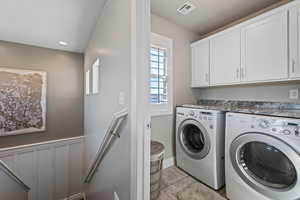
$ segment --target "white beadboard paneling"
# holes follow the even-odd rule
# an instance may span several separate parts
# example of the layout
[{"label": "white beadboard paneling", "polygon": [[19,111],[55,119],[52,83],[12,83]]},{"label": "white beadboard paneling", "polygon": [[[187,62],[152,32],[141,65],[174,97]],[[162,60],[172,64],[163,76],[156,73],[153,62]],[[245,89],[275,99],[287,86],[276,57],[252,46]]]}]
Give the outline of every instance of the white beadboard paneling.
[{"label": "white beadboard paneling", "polygon": [[53,185],[54,182],[53,177],[52,155],[51,149],[41,149],[37,151],[38,155],[38,160],[37,158],[38,169],[37,174],[38,172],[38,199],[49,200],[53,199],[52,195]]},{"label": "white beadboard paneling", "polygon": [[14,180],[4,172],[5,171],[0,170],[0,199],[3,200],[27,200],[27,191],[22,187]]},{"label": "white beadboard paneling", "polygon": [[23,152],[17,155],[17,165],[22,165],[22,167],[19,167],[17,172],[16,170],[16,174],[17,173],[22,177],[24,181],[31,189],[29,193],[29,199],[34,200],[38,200],[36,195],[35,195],[37,191],[37,181],[36,176],[37,174],[35,173],[37,169],[35,164],[36,162],[34,151],[30,151],[26,152]]},{"label": "white beadboard paneling", "polygon": [[7,165],[15,172],[17,171],[16,169],[16,165],[15,158],[14,154],[11,154],[7,153],[2,156],[0,154],[0,159]]},{"label": "white beadboard paneling", "polygon": [[76,143],[78,144],[73,144],[69,146],[70,150],[69,159],[69,177],[70,175],[69,182],[69,196],[72,195],[79,193],[80,189],[81,191],[83,180],[83,170],[82,166],[84,165],[83,160],[84,159],[80,159],[83,155],[82,153],[84,148],[83,147],[83,143]]},{"label": "white beadboard paneling", "polygon": [[68,196],[69,181],[69,161],[68,157],[69,153],[69,146],[61,146],[55,148],[55,161],[56,159],[55,166],[55,179],[56,177],[55,184],[55,199],[62,199]]},{"label": "white beadboard paneling", "polygon": [[29,193],[29,200],[60,200],[82,192],[83,160],[83,137],[72,138],[52,141],[47,141],[49,142],[0,149],[0,159],[19,175],[31,189]]}]

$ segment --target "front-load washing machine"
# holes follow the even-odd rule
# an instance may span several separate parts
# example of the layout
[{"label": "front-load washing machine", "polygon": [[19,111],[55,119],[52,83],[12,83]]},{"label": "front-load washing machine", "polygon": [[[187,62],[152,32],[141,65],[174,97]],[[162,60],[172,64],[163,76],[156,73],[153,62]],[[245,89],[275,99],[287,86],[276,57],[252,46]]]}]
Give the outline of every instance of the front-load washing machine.
[{"label": "front-load washing machine", "polygon": [[226,180],[226,187],[227,197],[231,200],[300,200],[300,137],[299,133],[300,119],[285,118],[245,114],[227,113],[226,120],[225,158]]},{"label": "front-load washing machine", "polygon": [[176,160],[177,166],[205,184],[217,190],[224,186],[224,153],[225,115],[222,111],[198,109],[197,106],[189,106],[187,105],[183,107],[177,107],[176,112]]}]

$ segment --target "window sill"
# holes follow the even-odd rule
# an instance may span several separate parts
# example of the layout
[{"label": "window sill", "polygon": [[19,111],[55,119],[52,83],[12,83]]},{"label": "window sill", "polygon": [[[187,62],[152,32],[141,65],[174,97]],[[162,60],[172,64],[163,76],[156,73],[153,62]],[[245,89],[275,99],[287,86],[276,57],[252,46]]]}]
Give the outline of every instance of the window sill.
[{"label": "window sill", "polygon": [[173,115],[173,111],[167,111],[164,110],[160,111],[154,111],[150,112],[150,116],[153,117],[164,116],[169,115]]}]

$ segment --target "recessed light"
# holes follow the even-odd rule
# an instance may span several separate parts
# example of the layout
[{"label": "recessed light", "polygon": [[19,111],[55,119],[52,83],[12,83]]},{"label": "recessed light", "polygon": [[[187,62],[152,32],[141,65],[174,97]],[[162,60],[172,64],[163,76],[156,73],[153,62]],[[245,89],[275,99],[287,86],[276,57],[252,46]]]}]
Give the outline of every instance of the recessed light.
[{"label": "recessed light", "polygon": [[67,46],[69,44],[67,42],[63,41],[59,41],[59,44],[62,46]]}]

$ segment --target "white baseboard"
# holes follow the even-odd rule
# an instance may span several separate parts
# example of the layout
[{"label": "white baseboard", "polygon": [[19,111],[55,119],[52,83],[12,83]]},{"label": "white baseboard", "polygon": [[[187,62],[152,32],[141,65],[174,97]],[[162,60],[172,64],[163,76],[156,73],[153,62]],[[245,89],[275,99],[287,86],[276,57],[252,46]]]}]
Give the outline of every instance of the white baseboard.
[{"label": "white baseboard", "polygon": [[165,169],[171,167],[175,165],[175,157],[171,157],[169,158],[164,160],[163,163],[163,169]]}]

